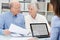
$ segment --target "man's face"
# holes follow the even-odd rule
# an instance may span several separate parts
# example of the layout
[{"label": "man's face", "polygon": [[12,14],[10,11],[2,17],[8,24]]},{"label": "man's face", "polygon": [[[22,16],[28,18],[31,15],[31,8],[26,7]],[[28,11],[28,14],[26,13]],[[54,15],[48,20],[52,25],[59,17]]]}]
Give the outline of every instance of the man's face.
[{"label": "man's face", "polygon": [[20,14],[20,4],[18,3],[17,3],[13,4],[13,6],[11,8],[12,11],[16,16],[19,12]]}]

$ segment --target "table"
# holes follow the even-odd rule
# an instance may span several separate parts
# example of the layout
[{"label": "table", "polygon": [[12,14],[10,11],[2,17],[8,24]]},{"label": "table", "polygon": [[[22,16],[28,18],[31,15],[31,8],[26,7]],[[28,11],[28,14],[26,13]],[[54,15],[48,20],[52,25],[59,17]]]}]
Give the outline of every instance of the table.
[{"label": "table", "polygon": [[[30,38],[32,37],[16,37],[6,36],[0,35],[0,40],[26,40]],[[39,40],[49,40],[49,38],[36,38]]]}]

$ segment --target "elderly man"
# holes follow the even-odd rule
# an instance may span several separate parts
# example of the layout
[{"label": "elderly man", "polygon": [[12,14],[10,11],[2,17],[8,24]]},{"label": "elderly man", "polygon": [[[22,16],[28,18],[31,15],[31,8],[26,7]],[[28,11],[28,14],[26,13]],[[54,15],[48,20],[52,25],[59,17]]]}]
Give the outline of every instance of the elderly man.
[{"label": "elderly man", "polygon": [[10,5],[10,12],[7,12],[1,15],[0,16],[0,35],[10,35],[11,32],[8,30],[11,24],[14,24],[19,26],[23,28],[25,28],[24,25],[25,27],[24,22],[25,24],[24,20],[24,16],[20,13],[21,4],[18,2],[11,2]]},{"label": "elderly man", "polygon": [[29,15],[25,16],[25,23],[26,27],[30,32],[30,23],[47,23],[48,29],[50,32],[50,27],[45,17],[37,13],[37,8],[35,4],[30,4],[28,5]]}]

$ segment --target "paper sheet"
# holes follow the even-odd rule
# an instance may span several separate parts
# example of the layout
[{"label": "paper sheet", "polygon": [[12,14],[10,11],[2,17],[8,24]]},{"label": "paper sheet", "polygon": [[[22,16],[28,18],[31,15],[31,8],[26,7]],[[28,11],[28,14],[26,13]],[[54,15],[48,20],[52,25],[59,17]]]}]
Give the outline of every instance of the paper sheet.
[{"label": "paper sheet", "polygon": [[18,26],[13,24],[11,24],[9,30],[11,32],[17,33],[20,34],[26,35],[30,32],[28,30]]}]

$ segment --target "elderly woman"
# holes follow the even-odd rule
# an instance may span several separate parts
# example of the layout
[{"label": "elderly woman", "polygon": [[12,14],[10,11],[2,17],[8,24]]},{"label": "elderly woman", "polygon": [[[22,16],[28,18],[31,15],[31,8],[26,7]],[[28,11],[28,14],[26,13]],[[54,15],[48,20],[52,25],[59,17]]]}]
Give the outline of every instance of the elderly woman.
[{"label": "elderly woman", "polygon": [[[30,34],[29,36],[33,35],[31,33],[30,24],[33,23],[46,23],[48,27],[49,33],[50,31],[50,27],[46,19],[43,15],[41,15],[38,13],[37,12],[38,10],[36,5],[34,4],[29,4],[28,7],[29,14],[25,16],[25,25],[27,30],[29,30]],[[33,38],[29,39],[32,40],[36,40]]]},{"label": "elderly woman", "polygon": [[[43,15],[38,14],[37,11],[38,10],[36,5],[34,4],[29,4],[28,7],[29,15],[25,16],[25,24],[27,29],[31,32],[30,29],[30,24],[33,23],[46,23],[48,27],[49,31],[50,29],[50,27],[46,19]],[[36,40],[34,38],[30,38],[32,39],[28,39],[31,40]]]},{"label": "elderly woman", "polygon": [[29,15],[25,16],[25,23],[26,27],[30,32],[30,23],[46,23],[48,27],[48,30],[50,30],[50,27],[46,19],[43,15],[38,14],[37,11],[38,10],[36,5],[34,4],[29,4],[28,7]]}]

